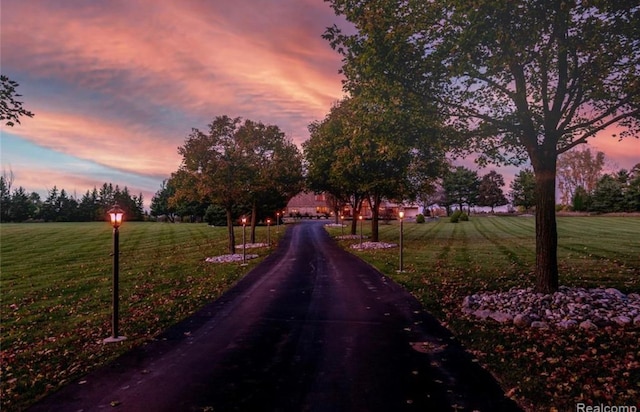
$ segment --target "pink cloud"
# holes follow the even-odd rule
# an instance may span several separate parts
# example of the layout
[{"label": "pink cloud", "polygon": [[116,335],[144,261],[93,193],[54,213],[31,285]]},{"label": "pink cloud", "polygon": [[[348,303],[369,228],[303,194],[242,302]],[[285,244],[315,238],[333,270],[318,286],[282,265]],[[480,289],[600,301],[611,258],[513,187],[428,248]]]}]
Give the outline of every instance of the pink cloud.
[{"label": "pink cloud", "polygon": [[99,118],[91,118],[87,116],[78,116],[60,111],[54,112],[39,110],[36,118],[24,120],[21,126],[10,131],[14,134],[41,146],[82,159],[89,160],[113,169],[153,176],[168,174],[179,166],[180,160],[175,146],[157,144],[158,136],[151,131],[130,129],[111,123]]},{"label": "pink cloud", "polygon": [[306,138],[306,126],[310,121],[323,117],[330,104],[342,95],[340,77],[337,73],[340,59],[320,36],[332,17],[327,5],[324,14],[325,20],[316,20],[319,6],[308,3],[291,2],[274,8],[272,1],[263,7],[255,2],[217,2],[213,3],[191,2],[153,2],[153,4],[123,3],[121,7],[95,8],[85,5],[79,11],[49,7],[20,6],[14,3],[8,13],[20,16],[15,21],[20,23],[3,28],[3,35],[12,46],[8,58],[22,66],[29,66],[33,74],[71,83],[78,87],[96,91],[116,99],[133,99],[143,97],[158,105],[164,105],[204,116],[226,113],[260,118],[269,123],[271,117],[284,121],[281,112],[299,113],[286,127],[294,129],[300,140]]}]

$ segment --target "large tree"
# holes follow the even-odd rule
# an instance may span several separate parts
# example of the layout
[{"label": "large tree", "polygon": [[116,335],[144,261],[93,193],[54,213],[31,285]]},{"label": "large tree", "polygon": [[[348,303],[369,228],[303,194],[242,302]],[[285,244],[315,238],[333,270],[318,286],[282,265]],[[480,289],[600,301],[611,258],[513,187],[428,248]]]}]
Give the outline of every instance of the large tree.
[{"label": "large tree", "polygon": [[208,133],[193,129],[191,134],[186,138],[184,145],[178,148],[178,153],[183,156],[182,163],[179,170],[172,176],[176,183],[176,192],[173,197],[174,201],[179,198],[184,201],[208,199],[213,203],[220,205],[226,211],[228,235],[228,248],[231,253],[235,253],[234,217],[233,212],[235,206],[248,201],[250,189],[248,183],[251,178],[251,166],[246,148],[242,147],[237,140],[236,136],[242,124],[241,117],[234,118],[224,115],[215,118],[209,125]]},{"label": "large tree", "polygon": [[175,205],[179,202],[213,203],[223,208],[226,214],[229,239],[228,248],[231,253],[235,253],[234,214],[239,206],[246,206],[247,211],[253,209],[253,225],[257,220],[257,206],[263,203],[279,206],[297,193],[301,187],[302,177],[301,156],[295,146],[287,140],[277,126],[267,126],[261,123],[239,118],[231,118],[225,115],[216,117],[210,125],[208,134],[195,128],[178,151],[183,157],[181,168],[171,176],[176,189],[169,203]]},{"label": "large tree", "polygon": [[504,195],[502,188],[505,184],[503,176],[492,169],[488,174],[482,176],[478,189],[478,195],[477,204],[480,206],[484,206],[491,207],[491,213],[494,213],[494,207],[506,205],[508,201]]},{"label": "large tree", "polygon": [[306,171],[307,188],[316,192],[328,192],[334,197],[350,205],[353,212],[351,230],[352,235],[356,233],[357,221],[366,193],[361,184],[362,170],[354,162],[357,149],[350,144],[349,126],[349,118],[352,114],[344,102],[338,102],[332,106],[329,114],[321,121],[315,121],[309,125],[310,138],[303,143]]},{"label": "large tree", "polygon": [[[528,159],[533,168],[536,181],[536,291],[549,293],[558,289],[557,232],[555,213],[555,190],[556,164],[558,156],[612,126],[618,126],[621,138],[637,132],[640,128],[640,22],[640,7],[636,2],[567,0],[536,1],[532,0],[507,1],[489,0],[470,1],[448,0],[426,2],[419,0],[329,0],[336,11],[355,25],[355,33],[344,34],[336,27],[328,29],[325,35],[344,56],[344,70],[347,89],[357,89],[371,83],[384,92],[397,91],[397,85],[404,85],[404,93],[420,94],[426,103],[433,105],[467,146],[482,153],[480,160],[504,163],[515,163]],[[385,81],[394,86],[387,89],[380,87]]]},{"label": "large tree", "polygon": [[444,175],[442,184],[445,194],[447,206],[458,205],[459,210],[463,210],[464,204],[468,207],[474,206],[477,202],[479,191],[480,181],[477,172],[469,169],[463,166],[457,166]]},{"label": "large tree", "polygon": [[[246,156],[252,170],[247,183],[249,190],[249,202],[251,206],[251,223],[250,242],[255,243],[256,239],[255,230],[258,220],[286,206],[287,202],[302,190],[303,186],[302,156],[296,145],[290,141],[277,125],[266,125],[261,122],[246,120],[236,134],[236,141],[245,148]],[[262,210],[264,216],[258,216]]]},{"label": "large tree", "polygon": [[[378,241],[379,235],[378,227],[380,206],[383,199],[403,200],[414,195],[411,173],[419,168],[424,175],[435,170],[444,158],[437,145],[430,144],[434,133],[433,120],[426,115],[416,116],[418,110],[410,100],[396,101],[378,100],[371,94],[359,93],[336,104],[324,122],[311,125],[311,138],[305,145],[309,174],[310,185],[316,189],[325,186],[334,195],[350,200],[355,210],[359,210],[362,201],[365,197],[371,206],[372,241]],[[355,220],[352,226],[352,234],[355,230]]]}]

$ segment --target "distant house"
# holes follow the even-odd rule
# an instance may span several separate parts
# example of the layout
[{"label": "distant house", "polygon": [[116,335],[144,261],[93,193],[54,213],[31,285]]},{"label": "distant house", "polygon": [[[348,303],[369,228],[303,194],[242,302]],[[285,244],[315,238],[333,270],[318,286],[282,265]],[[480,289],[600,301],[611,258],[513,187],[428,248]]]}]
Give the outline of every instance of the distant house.
[{"label": "distant house", "polygon": [[285,211],[285,216],[294,217],[306,217],[329,216],[331,212],[324,193],[317,194],[310,192],[301,192],[290,200],[287,205]]},{"label": "distant house", "polygon": [[[333,211],[327,201],[327,195],[323,193],[318,194],[307,192],[302,192],[290,200],[285,210],[285,216],[294,217],[316,217],[323,216],[327,217],[332,215]],[[403,204],[383,201],[380,207],[379,215],[380,219],[397,219],[399,210],[404,210],[406,218],[414,218],[420,213],[420,209],[418,205],[413,203]],[[365,201],[361,210],[362,215],[366,218],[372,218],[371,207],[367,201]],[[353,215],[350,205],[344,205],[340,208],[342,215],[349,220]]]}]

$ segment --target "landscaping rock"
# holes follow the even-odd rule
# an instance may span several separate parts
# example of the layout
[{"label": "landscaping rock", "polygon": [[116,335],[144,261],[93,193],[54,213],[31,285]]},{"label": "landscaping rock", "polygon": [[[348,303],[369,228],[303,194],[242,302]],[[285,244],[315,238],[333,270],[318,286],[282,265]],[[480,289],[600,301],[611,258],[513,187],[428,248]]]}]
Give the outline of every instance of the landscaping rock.
[{"label": "landscaping rock", "polygon": [[612,319],[614,323],[618,324],[620,326],[626,326],[632,323],[632,319],[626,316],[624,316],[620,315],[622,316],[617,316]]},{"label": "landscaping rock", "polygon": [[513,321],[515,326],[522,327],[526,327],[530,326],[532,321],[527,315],[518,314],[514,317]]},{"label": "landscaping rock", "polygon": [[493,312],[488,316],[492,319],[500,323],[511,323],[513,320],[513,316],[507,313],[501,312]]},{"label": "landscaping rock", "polygon": [[580,328],[586,330],[593,330],[598,329],[598,328],[594,323],[589,320],[582,321],[579,325]]},{"label": "landscaping rock", "polygon": [[542,321],[551,327],[570,328],[578,326],[584,329],[600,328],[609,326],[632,327],[640,325],[640,294],[634,293],[627,295],[614,288],[601,288],[591,289],[560,287],[557,293],[547,294],[535,293],[532,288],[523,289],[513,288],[505,292],[491,292],[479,293],[464,297],[462,304],[462,312],[470,316],[484,320],[489,318],[502,323],[508,323],[512,321],[515,326],[524,327],[540,327]]},{"label": "landscaping rock", "polygon": [[562,320],[556,325],[560,328],[565,329],[570,329],[575,327],[578,323],[574,320]]},{"label": "landscaping rock", "polygon": [[533,321],[530,326],[533,328],[545,329],[549,329],[549,325],[547,322],[539,321]]}]

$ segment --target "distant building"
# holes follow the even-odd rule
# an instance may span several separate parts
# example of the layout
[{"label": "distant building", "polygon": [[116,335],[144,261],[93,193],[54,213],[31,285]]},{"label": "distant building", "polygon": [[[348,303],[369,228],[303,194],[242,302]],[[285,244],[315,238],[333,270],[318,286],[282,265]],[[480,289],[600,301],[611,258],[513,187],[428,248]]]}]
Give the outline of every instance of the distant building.
[{"label": "distant building", "polygon": [[[328,217],[333,215],[333,211],[328,202],[327,195],[324,193],[317,194],[308,192],[301,192],[289,201],[285,210],[285,216],[294,217]],[[402,204],[393,202],[383,201],[380,207],[379,215],[380,219],[397,219],[399,210],[403,209],[405,213],[405,218],[414,218],[420,213],[420,209],[418,205],[414,203],[406,203]],[[372,218],[371,207],[365,199],[361,211],[362,215],[366,218]],[[342,215],[349,220],[353,215],[350,205],[343,205],[340,209]]]},{"label": "distant building", "polygon": [[329,216],[331,213],[329,205],[328,206],[326,196],[324,193],[316,194],[309,192],[301,192],[290,200],[287,205],[285,211],[285,216],[294,217],[306,217]]}]

